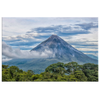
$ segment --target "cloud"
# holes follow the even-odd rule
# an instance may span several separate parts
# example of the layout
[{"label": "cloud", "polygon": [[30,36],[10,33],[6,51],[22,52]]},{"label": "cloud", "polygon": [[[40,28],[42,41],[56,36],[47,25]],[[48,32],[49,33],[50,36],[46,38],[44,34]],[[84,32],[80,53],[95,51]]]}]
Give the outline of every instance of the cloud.
[{"label": "cloud", "polygon": [[46,50],[45,48],[45,51],[40,53],[41,52],[34,51],[30,52],[30,51],[23,50],[23,51],[17,48],[18,49],[12,49],[12,47],[11,47],[4,42],[2,42],[2,55],[3,55],[9,58],[21,58],[19,59],[26,58],[47,58],[53,55],[53,54],[50,50]]},{"label": "cloud", "polygon": [[86,54],[90,54],[98,57],[98,53],[83,53]]},{"label": "cloud", "polygon": [[24,45],[20,46],[11,46],[15,49],[16,48],[20,48],[20,50],[31,50],[37,46],[38,45],[40,44],[38,43],[35,44],[31,46],[22,46]]},{"label": "cloud", "polygon": [[81,51],[84,53],[94,53],[94,54],[99,52],[97,51]]},{"label": "cloud", "polygon": [[44,26],[41,27],[33,28],[29,31],[27,33],[37,32],[38,33],[49,33],[54,32],[54,34],[57,30],[57,32],[61,30],[60,29],[64,26],[60,25],[58,25],[54,26],[50,25],[52,26],[42,27]]},{"label": "cloud", "polygon": [[85,33],[83,34],[88,34],[88,31],[87,31],[83,29],[79,26],[75,25],[77,26],[73,25],[59,25],[53,26],[55,25],[51,26],[45,27],[40,27],[32,29],[31,30],[31,31],[26,32],[29,33],[35,32],[40,33],[44,33],[49,34],[47,33],[52,33],[56,34],[60,36],[61,35],[67,35],[65,36],[72,35],[81,34]]},{"label": "cloud", "polygon": [[38,41],[44,41],[42,40],[48,37],[54,33],[48,33],[50,34],[44,33],[39,33],[31,32],[33,33],[28,33],[20,35],[17,35],[13,36],[15,35],[9,36],[5,36],[1,37],[3,38],[3,41],[8,42],[18,42],[22,41],[26,42],[30,41],[31,42],[36,41],[40,42]]},{"label": "cloud", "polygon": [[6,62],[7,61],[12,60],[12,58],[9,58],[3,55],[2,56],[2,62]]},{"label": "cloud", "polygon": [[78,48],[79,51],[98,51],[98,49],[97,49],[91,48],[93,49],[85,48]]},{"label": "cloud", "polygon": [[75,45],[79,44],[77,45],[81,44],[85,45],[86,44],[90,45],[88,44],[93,45],[98,45],[98,28],[93,29],[87,30],[90,32],[87,34],[79,34],[66,37],[62,36],[62,38],[66,41],[67,41],[72,44],[74,45],[77,44]]},{"label": "cloud", "polygon": [[30,47],[34,46],[33,47],[38,44],[45,40],[46,39],[50,37],[48,36],[50,36],[54,33],[45,34],[47,33],[39,33],[41,34],[37,33],[29,33],[20,35],[12,36],[3,36],[2,38],[3,42],[4,42],[13,47],[17,46],[24,49],[21,50],[26,49],[22,47],[25,46],[26,46],[27,50],[33,49],[28,47],[32,46]]},{"label": "cloud", "polygon": [[6,62],[11,60],[13,60],[9,58],[3,59],[5,58],[2,58],[2,62]]},{"label": "cloud", "polygon": [[30,31],[30,29],[38,27],[45,27],[53,25],[57,26],[58,25],[63,25],[78,24],[85,23],[98,22],[98,18],[96,17],[32,17],[34,18],[30,17],[25,17],[27,18],[23,17],[24,18],[20,17],[16,18],[12,17],[3,17],[2,20],[3,24],[2,22],[3,28],[3,36],[9,36],[13,35],[24,34],[28,31]]},{"label": "cloud", "polygon": [[76,24],[77,25],[86,30],[88,30],[92,28],[98,28],[98,24],[96,23],[91,22],[93,23],[88,23]]},{"label": "cloud", "polygon": [[35,41],[30,42],[26,42],[22,41],[21,42],[9,43],[9,45],[14,46],[32,46],[39,43],[40,42],[33,42]]},{"label": "cloud", "polygon": [[38,18],[39,17],[35,18],[5,18],[4,16],[3,21],[3,38],[4,42],[15,42],[32,40],[37,41],[41,41],[41,40],[38,39],[42,39],[42,41],[45,39],[49,37],[50,35],[55,34],[59,35],[60,36],[70,36],[80,34],[89,34],[88,28],[89,29],[99,26],[98,25],[97,23],[98,19],[99,18],[93,17],[86,17],[88,18],[80,17],[81,18],[77,17],[59,17],[61,18],[57,17],[47,18],[44,17]]}]

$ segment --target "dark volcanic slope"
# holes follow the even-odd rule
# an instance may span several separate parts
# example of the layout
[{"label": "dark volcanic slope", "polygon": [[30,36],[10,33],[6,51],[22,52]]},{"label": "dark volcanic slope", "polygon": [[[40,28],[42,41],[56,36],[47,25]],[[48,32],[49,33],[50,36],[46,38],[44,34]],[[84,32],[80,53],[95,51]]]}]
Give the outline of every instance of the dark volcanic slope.
[{"label": "dark volcanic slope", "polygon": [[41,52],[45,51],[45,49],[50,50],[53,52],[53,58],[62,59],[62,60],[65,59],[67,61],[75,61],[81,63],[86,63],[91,62],[89,63],[93,62],[91,63],[97,63],[97,60],[95,60],[82,53],[83,52],[79,51],[73,47],[65,41],[56,35],[53,35],[50,37],[45,41],[40,44],[36,47],[31,50],[31,51],[35,51],[33,50]]}]

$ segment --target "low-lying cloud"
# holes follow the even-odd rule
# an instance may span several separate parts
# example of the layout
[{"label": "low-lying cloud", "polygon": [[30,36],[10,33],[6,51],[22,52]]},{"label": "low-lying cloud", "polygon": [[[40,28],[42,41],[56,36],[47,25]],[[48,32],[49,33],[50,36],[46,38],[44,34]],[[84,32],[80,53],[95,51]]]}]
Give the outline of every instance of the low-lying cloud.
[{"label": "low-lying cloud", "polygon": [[19,48],[15,49],[14,49],[10,46],[8,45],[4,42],[2,42],[2,55],[3,55],[10,58],[18,58],[22,59],[26,58],[24,59],[29,58],[47,58],[52,56],[53,55],[52,51],[46,49],[42,52],[41,53],[36,51],[30,51],[32,52],[24,50],[20,50]]}]

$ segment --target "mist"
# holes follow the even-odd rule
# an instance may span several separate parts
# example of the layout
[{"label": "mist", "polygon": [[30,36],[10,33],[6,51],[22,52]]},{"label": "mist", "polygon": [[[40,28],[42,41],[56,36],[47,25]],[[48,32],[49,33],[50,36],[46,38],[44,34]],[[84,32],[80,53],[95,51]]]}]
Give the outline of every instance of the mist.
[{"label": "mist", "polygon": [[53,54],[53,52],[47,49],[46,49],[42,52],[41,53],[36,51],[30,51],[32,52],[24,50],[20,50],[19,48],[15,49],[13,48],[9,45],[8,45],[4,42],[2,42],[2,55],[6,56],[8,58],[17,58],[21,59],[28,58],[47,58],[52,56]]}]

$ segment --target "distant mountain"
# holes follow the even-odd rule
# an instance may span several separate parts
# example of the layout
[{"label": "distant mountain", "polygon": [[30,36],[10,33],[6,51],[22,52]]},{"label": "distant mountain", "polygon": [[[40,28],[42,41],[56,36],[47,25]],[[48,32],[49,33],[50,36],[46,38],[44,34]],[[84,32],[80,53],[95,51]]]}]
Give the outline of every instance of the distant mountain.
[{"label": "distant mountain", "polygon": [[57,35],[53,35],[46,40],[40,44],[36,47],[31,50],[31,53],[33,51],[37,51],[41,53],[44,52],[45,49],[52,51],[53,53],[52,57],[58,59],[65,60],[69,62],[74,61],[81,63],[86,63],[90,62],[93,63],[97,63],[97,61],[91,58],[84,54],[80,51],[79,51],[73,47],[65,41],[58,36]]},{"label": "distant mountain", "polygon": [[46,50],[48,50],[52,52],[52,56],[51,54],[48,58],[42,58],[26,59],[14,59],[7,62],[5,62],[2,64],[15,65],[22,69],[26,71],[26,70],[30,70],[29,69],[34,71],[36,73],[40,73],[44,71],[46,67],[47,67],[51,64],[55,63],[60,62],[66,63],[74,61],[74,62],[78,62],[80,64],[89,63],[93,63],[97,64],[98,62],[98,60],[94,59],[93,59],[90,57],[86,55],[80,51],[79,51],[73,47],[65,41],[58,36],[57,35],[53,35],[51,36],[46,40],[44,41],[40,44],[31,50],[30,52],[34,51],[38,51],[40,54]]}]

